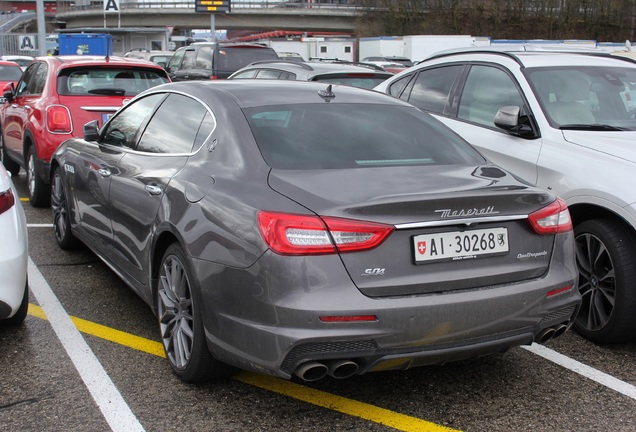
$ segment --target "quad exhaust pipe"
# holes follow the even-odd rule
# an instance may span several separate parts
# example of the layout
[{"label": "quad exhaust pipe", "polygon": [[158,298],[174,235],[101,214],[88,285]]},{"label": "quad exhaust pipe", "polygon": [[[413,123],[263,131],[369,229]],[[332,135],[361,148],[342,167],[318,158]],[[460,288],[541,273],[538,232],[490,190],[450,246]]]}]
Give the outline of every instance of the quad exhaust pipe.
[{"label": "quad exhaust pipe", "polygon": [[536,337],[534,341],[539,344],[544,344],[550,340],[560,336],[568,329],[568,324],[559,324],[554,326],[546,328],[539,333]]},{"label": "quad exhaust pipe", "polygon": [[342,360],[330,360],[325,362],[313,361],[306,362],[297,367],[293,374],[307,382],[320,380],[328,375],[337,379],[343,379],[348,378],[356,374],[359,368],[358,364],[351,360],[346,359]]}]

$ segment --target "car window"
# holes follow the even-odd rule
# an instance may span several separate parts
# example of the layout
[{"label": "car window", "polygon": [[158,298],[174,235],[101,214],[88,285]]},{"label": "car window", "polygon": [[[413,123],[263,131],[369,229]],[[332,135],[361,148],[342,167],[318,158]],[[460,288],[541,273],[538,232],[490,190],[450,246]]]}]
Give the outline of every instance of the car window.
[{"label": "car window", "polygon": [[636,129],[636,119],[633,112],[636,107],[636,69],[630,68],[608,66],[551,67],[535,68],[525,71],[529,81],[548,119],[553,126],[558,127],[566,125],[584,125],[603,124],[631,130]]},{"label": "car window", "polygon": [[414,74],[408,74],[395,81],[388,86],[387,93],[395,97],[399,97],[403,90],[410,81],[413,78]]},{"label": "car window", "polygon": [[17,82],[22,75],[22,70],[17,66],[4,65],[0,65],[0,81],[13,81]]},{"label": "car window", "polygon": [[[193,151],[195,140],[202,144],[214,127],[210,122],[211,117],[207,117],[208,111],[206,107],[196,100],[180,94],[170,94],[153,115],[143,133],[136,150],[152,153],[189,153]],[[206,120],[199,140],[197,137],[205,120]]]},{"label": "car window", "polygon": [[169,59],[168,65],[166,69],[171,72],[175,72],[179,70],[180,68],[181,62],[184,56],[185,50],[177,50],[170,60]]},{"label": "car window", "polygon": [[25,71],[20,82],[18,84],[16,90],[16,96],[38,95],[39,93],[37,91],[40,86],[38,84],[38,80],[39,76],[38,71],[43,63],[38,62],[30,65]]},{"label": "car window", "polygon": [[98,65],[88,67],[82,67],[63,70],[58,77],[58,94],[63,95],[86,96],[105,95],[134,96],[145,90],[160,84],[169,82],[164,72],[152,69],[134,68],[105,68]]},{"label": "car window", "polygon": [[212,69],[213,58],[213,54],[214,50],[212,47],[204,46],[198,50],[196,59],[196,63],[195,68],[198,69],[204,69],[208,70]]},{"label": "car window", "polygon": [[102,144],[107,144],[120,147],[128,147],[133,148],[136,142],[136,138],[141,127],[146,121],[157,105],[165,98],[165,94],[153,94],[134,101],[123,108],[106,124],[99,142]]},{"label": "car window", "polygon": [[167,55],[152,55],[154,56],[150,56],[149,60],[160,65],[165,67],[169,60],[170,60],[171,56]]},{"label": "car window", "polygon": [[471,67],[463,90],[459,105],[458,118],[486,126],[495,127],[494,118],[498,110],[505,106],[519,106],[525,112],[523,99],[511,77],[504,71],[498,68],[480,65],[476,65]]},{"label": "car window", "polygon": [[236,74],[237,75],[232,76],[232,79],[249,79],[254,78],[256,74],[258,71],[258,69],[249,69],[251,70],[246,70]]},{"label": "car window", "polygon": [[312,81],[318,81],[327,83],[345,85],[362,88],[372,89],[388,78],[389,76],[359,73],[354,73],[346,76],[338,76],[328,75],[324,76],[318,75],[312,78]]},{"label": "car window", "polygon": [[259,69],[257,73],[255,77],[255,78],[260,79],[279,79],[281,75],[281,71],[277,70],[267,69]]},{"label": "car window", "polygon": [[245,113],[261,153],[270,167],[282,169],[320,169],[357,168],[385,166],[432,165],[468,163],[482,163],[483,159],[474,149],[440,122],[420,110],[405,106],[397,106],[389,108],[385,105],[359,104],[301,104],[286,106],[269,106],[245,109]]},{"label": "car window", "polygon": [[180,69],[182,70],[186,70],[195,69],[196,67],[196,54],[195,50],[186,49],[184,53],[183,60]]},{"label": "car window", "polygon": [[452,86],[463,67],[461,64],[451,66],[426,69],[419,72],[409,92],[405,93],[400,97],[419,108],[441,114],[449,112],[451,106],[449,102],[449,97]]},{"label": "car window", "polygon": [[274,50],[263,48],[235,47],[219,47],[216,53],[215,60],[216,61],[215,68],[220,72],[233,72],[253,62],[261,60],[266,60],[279,59]]}]

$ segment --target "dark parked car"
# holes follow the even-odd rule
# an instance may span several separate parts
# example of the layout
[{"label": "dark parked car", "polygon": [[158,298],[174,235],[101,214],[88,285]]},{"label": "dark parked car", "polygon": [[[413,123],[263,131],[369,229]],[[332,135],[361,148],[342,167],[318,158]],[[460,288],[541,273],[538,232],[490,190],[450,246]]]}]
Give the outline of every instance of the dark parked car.
[{"label": "dark parked car", "polygon": [[278,55],[274,49],[260,44],[244,43],[199,42],[194,43],[178,49],[171,58],[166,67],[172,81],[224,79],[241,68],[255,61],[264,60],[278,60]]},{"label": "dark parked car", "polygon": [[176,374],[187,383],[229,375],[237,367],[288,378],[293,375],[308,380],[427,365],[501,352],[521,344],[543,343],[567,330],[579,305],[572,229],[566,205],[552,194],[519,181],[484,158],[443,124],[411,105],[380,93],[353,87],[294,81],[225,80],[171,83],[148,90],[120,110],[99,131],[94,121],[85,126],[85,139],[69,139],[56,151],[52,165],[52,214],[58,245],[69,249],[79,239],[91,248],[146,301],[156,314],[168,361]]},{"label": "dark parked car", "polygon": [[284,80],[317,81],[334,84],[340,84],[371,89],[378,85],[385,80],[393,76],[393,73],[388,72],[377,66],[346,62],[303,62],[279,60],[265,60],[255,62],[243,68],[231,75],[228,79],[265,79]]}]

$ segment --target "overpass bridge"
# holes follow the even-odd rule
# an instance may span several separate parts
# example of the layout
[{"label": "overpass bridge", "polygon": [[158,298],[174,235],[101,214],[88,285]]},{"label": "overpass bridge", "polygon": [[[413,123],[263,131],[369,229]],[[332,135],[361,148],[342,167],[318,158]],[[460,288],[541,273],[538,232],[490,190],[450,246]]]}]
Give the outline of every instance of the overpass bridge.
[{"label": "overpass bridge", "polygon": [[[347,3],[327,3],[323,0],[298,0],[294,1],[276,0],[234,0],[231,5],[231,12],[227,14],[222,13],[214,14],[214,24],[216,29],[234,30],[255,30],[260,31],[289,30],[319,32],[331,32],[356,33],[356,21],[364,9]],[[121,27],[174,27],[174,32],[196,29],[210,29],[212,18],[209,13],[195,12],[195,2],[183,0],[166,1],[152,0],[120,0],[120,11],[104,13],[102,1],[98,4],[78,5],[79,2],[58,1],[56,20],[66,24],[66,29],[106,27],[112,28]]]}]

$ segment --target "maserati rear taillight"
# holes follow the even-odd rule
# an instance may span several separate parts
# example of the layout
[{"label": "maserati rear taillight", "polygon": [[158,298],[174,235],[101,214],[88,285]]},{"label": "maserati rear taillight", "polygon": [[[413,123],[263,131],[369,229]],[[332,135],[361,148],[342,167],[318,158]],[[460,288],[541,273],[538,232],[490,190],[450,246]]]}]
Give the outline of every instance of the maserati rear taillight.
[{"label": "maserati rear taillight", "polygon": [[46,119],[47,129],[52,133],[68,133],[72,132],[71,116],[67,107],[62,105],[52,105],[47,107],[46,112]]},{"label": "maserati rear taillight", "polygon": [[395,228],[393,226],[363,221],[331,217],[323,217],[262,211],[257,216],[260,233],[267,244],[275,253],[283,255],[313,255],[360,251],[374,248],[381,244]]},{"label": "maserati rear taillight", "polygon": [[566,203],[561,199],[557,199],[549,205],[529,215],[528,218],[530,224],[535,232],[539,234],[555,234],[570,231],[573,229],[571,217]]}]

